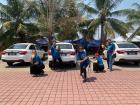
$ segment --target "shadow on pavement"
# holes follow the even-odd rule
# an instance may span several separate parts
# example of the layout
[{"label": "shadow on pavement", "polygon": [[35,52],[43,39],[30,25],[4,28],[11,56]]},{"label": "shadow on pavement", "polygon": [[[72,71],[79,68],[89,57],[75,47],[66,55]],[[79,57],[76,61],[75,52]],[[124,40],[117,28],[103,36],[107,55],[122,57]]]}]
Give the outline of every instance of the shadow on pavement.
[{"label": "shadow on pavement", "polygon": [[97,81],[97,78],[95,77],[89,77],[88,79],[87,77],[87,82],[95,82],[96,79]]},{"label": "shadow on pavement", "polygon": [[140,64],[138,65],[137,65],[132,62],[121,62],[114,64],[114,65],[118,66],[123,67],[136,68],[140,68]]},{"label": "shadow on pavement", "polygon": [[55,70],[53,68],[52,71],[59,72],[65,72],[75,70],[80,70],[79,66],[77,65],[76,67],[72,67],[71,64],[67,64],[63,65],[63,67],[60,67],[58,64]]},{"label": "shadow on pavement", "polygon": [[17,63],[13,64],[13,66],[6,66],[6,68],[28,68],[30,65],[30,63]]},{"label": "shadow on pavement", "polygon": [[44,77],[48,76],[48,74],[45,74],[41,75],[34,75],[31,77]]},{"label": "shadow on pavement", "polygon": [[122,71],[122,69],[117,68],[113,68],[112,71]]}]

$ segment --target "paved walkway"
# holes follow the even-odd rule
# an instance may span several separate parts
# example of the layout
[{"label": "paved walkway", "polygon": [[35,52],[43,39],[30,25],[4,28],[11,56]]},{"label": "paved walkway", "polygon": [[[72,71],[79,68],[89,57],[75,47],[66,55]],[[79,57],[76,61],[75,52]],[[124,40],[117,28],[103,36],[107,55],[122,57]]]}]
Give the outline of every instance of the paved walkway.
[{"label": "paved walkway", "polygon": [[28,70],[24,71],[12,70],[14,71],[1,71],[0,74],[0,105],[140,105],[140,72],[138,71],[132,72],[134,71],[117,71],[102,73],[94,73],[91,71],[88,72],[88,82],[84,83],[83,84],[82,79],[79,75],[79,71],[77,70],[65,71],[57,72],[51,71],[47,72],[48,76],[47,75],[42,77],[33,77],[29,75],[29,71]]}]

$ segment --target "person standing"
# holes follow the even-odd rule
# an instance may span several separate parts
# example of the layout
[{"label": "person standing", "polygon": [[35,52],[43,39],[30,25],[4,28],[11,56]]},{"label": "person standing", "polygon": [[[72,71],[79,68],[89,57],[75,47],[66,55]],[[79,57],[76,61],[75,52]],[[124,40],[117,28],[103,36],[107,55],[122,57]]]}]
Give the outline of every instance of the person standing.
[{"label": "person standing", "polygon": [[54,42],[51,48],[51,52],[53,60],[53,66],[52,64],[54,71],[56,68],[57,61],[59,61],[60,66],[62,64],[62,60],[60,54],[60,49],[58,49],[60,48],[56,49],[56,43]]},{"label": "person standing", "polygon": [[83,48],[83,46],[82,48],[80,45],[79,50],[77,54],[77,60],[79,60],[80,64],[80,74],[83,78],[84,79],[83,82],[86,82],[87,80],[87,73],[86,69],[89,64],[89,60],[86,54],[86,52]]},{"label": "person standing", "polygon": [[113,42],[112,43],[111,39],[108,39],[107,52],[107,60],[108,68],[111,72],[112,70],[113,60],[113,56],[115,48],[115,46]]}]

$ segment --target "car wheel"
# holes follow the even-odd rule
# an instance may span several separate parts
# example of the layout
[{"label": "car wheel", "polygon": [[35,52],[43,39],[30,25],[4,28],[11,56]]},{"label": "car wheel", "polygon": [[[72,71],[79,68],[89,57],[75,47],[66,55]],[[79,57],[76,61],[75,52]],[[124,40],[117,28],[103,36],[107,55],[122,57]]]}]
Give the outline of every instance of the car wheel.
[{"label": "car wheel", "polygon": [[139,62],[134,62],[135,65],[139,65]]},{"label": "car wheel", "polygon": [[73,67],[75,68],[76,67],[76,63],[73,63],[72,66]]},{"label": "car wheel", "polygon": [[8,67],[9,66],[13,66],[13,62],[7,62]]}]

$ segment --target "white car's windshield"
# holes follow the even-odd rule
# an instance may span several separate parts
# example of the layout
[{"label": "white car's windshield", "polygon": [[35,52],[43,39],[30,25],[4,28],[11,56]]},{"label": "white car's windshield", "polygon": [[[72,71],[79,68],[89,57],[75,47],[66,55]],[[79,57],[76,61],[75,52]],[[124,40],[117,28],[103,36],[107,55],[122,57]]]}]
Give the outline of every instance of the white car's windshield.
[{"label": "white car's windshield", "polygon": [[21,44],[15,44],[11,46],[7,49],[27,49],[25,48],[29,45]]},{"label": "white car's windshield", "polygon": [[130,43],[127,43],[123,44],[117,44],[119,48],[139,48],[134,44]]},{"label": "white car's windshield", "polygon": [[70,44],[57,44],[57,46],[61,49],[72,49],[72,45]]}]

